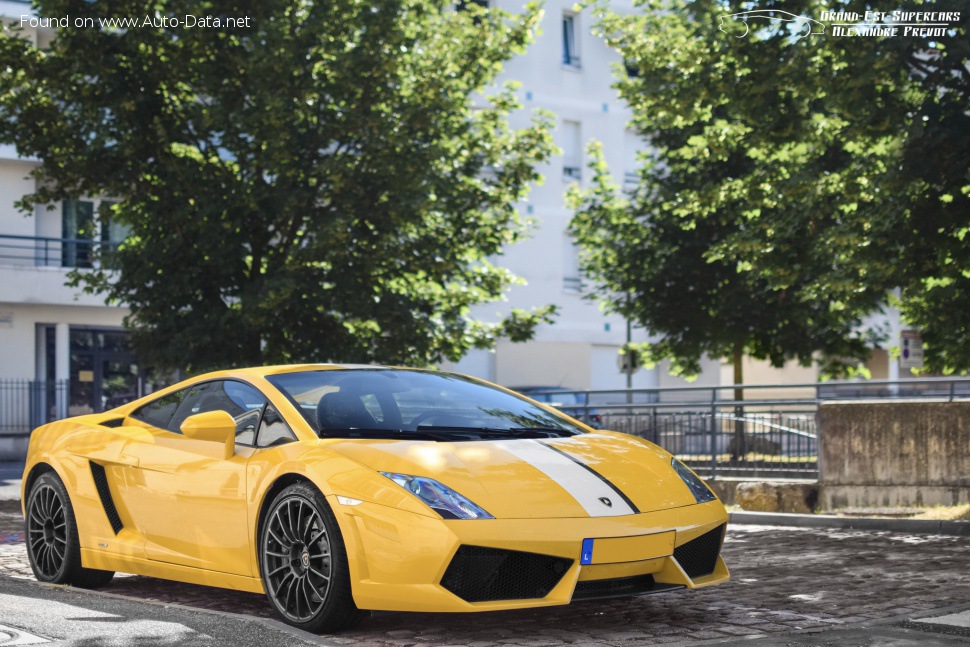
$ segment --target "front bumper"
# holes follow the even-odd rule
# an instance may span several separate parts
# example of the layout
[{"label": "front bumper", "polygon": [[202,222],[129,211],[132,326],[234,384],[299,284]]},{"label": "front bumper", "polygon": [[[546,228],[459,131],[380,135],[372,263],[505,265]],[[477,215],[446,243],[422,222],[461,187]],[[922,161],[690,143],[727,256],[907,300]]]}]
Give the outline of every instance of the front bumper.
[{"label": "front bumper", "polygon": [[[728,515],[720,501],[620,517],[542,519],[442,520],[367,502],[354,506],[341,506],[333,497],[331,501],[347,548],[354,600],[361,609],[430,612],[462,612],[500,610],[568,604],[573,598],[597,596],[596,592],[623,594],[656,592],[676,587],[697,588],[727,581],[730,575],[718,551]],[[547,563],[557,569],[557,580],[543,597],[484,600],[455,584],[455,570],[447,571],[461,546],[516,551],[555,558]],[[585,539],[606,540],[596,543],[592,556],[582,556]],[[699,563],[692,556],[700,549],[707,555]],[[641,584],[631,588],[628,583]]]}]

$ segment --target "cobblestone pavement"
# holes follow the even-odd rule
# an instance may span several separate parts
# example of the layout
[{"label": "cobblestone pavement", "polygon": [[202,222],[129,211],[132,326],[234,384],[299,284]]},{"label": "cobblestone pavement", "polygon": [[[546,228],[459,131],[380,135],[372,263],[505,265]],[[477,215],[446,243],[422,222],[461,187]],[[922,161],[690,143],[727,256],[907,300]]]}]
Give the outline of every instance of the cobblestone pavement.
[{"label": "cobblestone pavement", "polygon": [[[970,604],[970,544],[965,537],[911,536],[890,533],[750,526],[730,527],[723,554],[733,574],[731,583],[698,591],[683,591],[641,598],[583,602],[563,607],[482,614],[426,614],[376,613],[357,630],[329,639],[334,643],[387,647],[462,645],[469,647],[501,647],[508,645],[551,647],[565,644],[627,646],[772,635],[804,629],[828,628]],[[263,596],[175,583],[134,576],[118,576],[106,590],[126,596],[273,617]],[[21,521],[16,502],[0,502],[0,575],[31,578],[23,544],[19,538]]]}]

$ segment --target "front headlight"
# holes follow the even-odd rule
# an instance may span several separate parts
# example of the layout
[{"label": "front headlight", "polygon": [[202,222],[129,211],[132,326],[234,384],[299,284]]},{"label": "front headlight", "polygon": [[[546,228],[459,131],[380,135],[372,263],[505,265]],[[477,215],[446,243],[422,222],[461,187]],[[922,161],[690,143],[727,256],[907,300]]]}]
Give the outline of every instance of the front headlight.
[{"label": "front headlight", "polygon": [[439,482],[430,478],[396,473],[382,472],[380,473],[416,496],[445,519],[494,519],[492,515],[465,497]]},{"label": "front headlight", "polygon": [[716,499],[716,497],[703,481],[687,467],[676,458],[672,458],[671,462],[671,466],[677,473],[691,491],[697,503],[705,503]]}]

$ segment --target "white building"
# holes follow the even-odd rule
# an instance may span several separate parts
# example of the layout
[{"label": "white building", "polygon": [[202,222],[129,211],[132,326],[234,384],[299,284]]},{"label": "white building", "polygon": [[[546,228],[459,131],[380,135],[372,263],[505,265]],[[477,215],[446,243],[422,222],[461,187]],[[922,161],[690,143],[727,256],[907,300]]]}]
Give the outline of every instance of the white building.
[{"label": "white building", "polygon": [[[543,108],[557,114],[556,143],[564,151],[541,169],[546,182],[535,188],[521,209],[536,223],[531,239],[509,248],[500,262],[528,282],[511,290],[507,302],[480,307],[477,316],[491,320],[513,307],[529,308],[554,302],[560,309],[554,324],[541,327],[534,341],[523,344],[500,343],[494,352],[475,351],[458,364],[457,369],[507,385],[558,385],[581,389],[623,388],[627,380],[618,367],[618,352],[627,335],[626,322],[618,316],[604,316],[595,303],[581,299],[576,251],[566,231],[571,214],[563,202],[569,184],[587,181],[585,146],[592,138],[603,142],[608,162],[618,179],[635,170],[640,141],[626,126],[630,115],[612,88],[612,65],[619,57],[594,35],[590,12],[574,13],[571,1],[547,0],[541,34],[526,54],[510,61],[502,78],[519,81],[525,109],[514,118],[524,127],[532,109]],[[0,431],[21,430],[41,417],[98,410],[143,391],[136,358],[130,353],[122,326],[125,309],[105,306],[102,299],[63,285],[69,269],[90,264],[89,253],[97,245],[108,251],[124,232],[95,230],[90,218],[98,200],[59,204],[26,216],[14,207],[15,202],[35,189],[30,173],[39,161],[21,158],[8,146],[0,152],[0,380],[67,381],[69,397],[56,398],[48,387],[37,387],[18,409],[0,411]],[[767,371],[752,363],[746,374],[753,381],[815,381],[816,369]],[[633,375],[634,387],[678,385],[662,365]],[[698,384],[730,384],[730,372],[717,361],[709,361]],[[0,15],[13,20],[32,11],[27,2],[0,0]],[[522,4],[518,0],[496,0],[513,12]],[[632,330],[633,341],[645,341],[644,331]],[[875,367],[874,377],[885,377],[887,369]],[[51,34],[28,33],[32,38],[49,39]],[[632,9],[629,0],[617,0],[616,4]]]}]

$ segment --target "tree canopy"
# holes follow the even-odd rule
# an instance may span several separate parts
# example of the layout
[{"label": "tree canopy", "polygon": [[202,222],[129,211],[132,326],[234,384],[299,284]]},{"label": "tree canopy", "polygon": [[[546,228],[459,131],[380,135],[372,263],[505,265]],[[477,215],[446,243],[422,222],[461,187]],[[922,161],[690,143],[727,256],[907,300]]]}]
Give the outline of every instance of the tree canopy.
[{"label": "tree canopy", "polygon": [[[489,347],[497,337],[525,340],[554,310],[516,311],[495,325],[473,320],[471,307],[498,299],[517,278],[487,260],[528,232],[515,207],[539,177],[535,169],[552,151],[549,116],[537,113],[530,127],[513,129],[506,118],[517,106],[511,86],[486,94],[507,59],[529,44],[541,12],[530,3],[519,16],[470,4],[459,12],[443,0],[193,2],[167,0],[78,3],[71,0],[37,0],[37,13],[46,17],[72,16],[46,50],[13,33],[0,38],[0,139],[41,160],[36,192],[22,200],[24,209],[82,195],[120,198],[99,217],[126,226],[131,234],[109,261],[114,271],[78,270],[74,282],[132,309],[126,321],[136,351],[150,366],[193,369],[276,362],[333,360],[420,364],[461,357],[471,347]],[[237,28],[190,28],[171,22],[188,14],[250,18]],[[101,25],[101,19],[137,16],[138,26]],[[76,17],[93,17],[95,28],[74,27]]]},{"label": "tree canopy", "polygon": [[907,63],[913,75],[914,90],[910,93],[910,119],[899,169],[898,195],[906,199],[907,210],[898,222],[897,235],[905,252],[900,257],[902,294],[901,309],[907,323],[921,329],[926,349],[926,366],[933,371],[970,373],[970,188],[970,28],[970,0],[949,0],[934,9],[960,12],[961,20],[949,36],[937,40],[927,37],[908,41]]},{"label": "tree canopy", "polygon": [[[637,13],[623,16],[601,7],[600,31],[625,60],[616,87],[633,112],[633,126],[649,144],[635,193],[623,196],[613,182],[600,154],[593,148],[594,183],[588,191],[574,191],[571,198],[578,211],[572,223],[587,275],[607,291],[606,305],[661,337],[644,349],[648,361],[670,359],[679,373],[696,374],[701,356],[734,358],[737,370],[742,354],[779,366],[790,358],[805,364],[820,360],[826,375],[858,372],[870,346],[889,331],[867,326],[867,316],[884,308],[889,290],[938,276],[939,264],[929,259],[918,270],[910,257],[915,251],[907,235],[921,218],[914,212],[912,177],[900,165],[904,157],[925,158],[932,151],[912,138],[913,108],[922,101],[959,101],[955,95],[942,99],[929,78],[914,73],[913,61],[930,49],[926,40],[805,35],[799,22],[775,20],[734,20],[730,14],[756,9],[783,9],[796,15],[820,16],[823,10],[866,9],[859,3],[832,4],[808,0],[756,3],[668,0],[643,0]],[[953,160],[949,176],[966,179],[967,160]],[[915,320],[915,306],[903,311]]]}]

